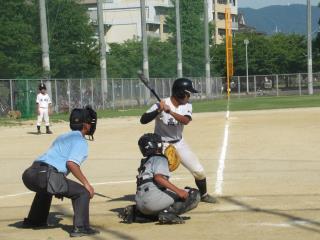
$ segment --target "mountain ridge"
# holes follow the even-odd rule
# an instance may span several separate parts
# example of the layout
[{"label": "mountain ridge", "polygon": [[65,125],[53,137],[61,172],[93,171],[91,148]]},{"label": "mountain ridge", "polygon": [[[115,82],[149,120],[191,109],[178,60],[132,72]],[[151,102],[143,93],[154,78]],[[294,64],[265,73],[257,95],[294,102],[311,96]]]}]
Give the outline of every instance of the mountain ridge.
[{"label": "mountain ridge", "polygon": [[[238,12],[242,14],[244,17],[246,25],[256,28],[257,32],[262,32],[270,35],[278,32],[282,32],[286,34],[294,33],[299,34],[306,34],[307,30],[307,9],[306,5],[298,4],[287,5],[289,6],[276,5],[265,7],[259,9],[247,8],[239,8]],[[317,31],[319,28],[318,22],[320,17],[320,8],[316,6],[312,6],[312,31]]]}]

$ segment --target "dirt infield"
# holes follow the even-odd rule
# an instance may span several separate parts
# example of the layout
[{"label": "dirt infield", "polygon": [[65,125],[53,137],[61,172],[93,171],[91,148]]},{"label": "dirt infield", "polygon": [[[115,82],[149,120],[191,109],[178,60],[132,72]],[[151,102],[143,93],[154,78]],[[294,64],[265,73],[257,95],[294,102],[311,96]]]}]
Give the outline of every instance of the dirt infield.
[{"label": "dirt infield", "polygon": [[[141,239],[217,239],[222,240],[231,239],[244,240],[257,239],[261,240],[278,239],[320,239],[320,153],[319,149],[320,123],[320,108],[303,109],[231,112],[228,122],[225,117],[225,113],[210,113],[194,114],[193,121],[185,130],[184,138],[199,157],[205,168],[208,178],[209,192],[215,193],[217,171],[221,166],[221,155],[225,126],[229,123],[229,131],[223,172],[222,193],[219,197],[219,203],[213,205],[200,203],[199,207],[186,215],[192,217],[185,224],[166,226],[153,223],[127,225],[120,222],[117,216],[118,210],[133,202],[135,187],[135,177],[140,157],[137,141],[141,134],[153,130],[153,123],[143,127],[135,117],[99,120],[94,143],[89,141],[90,149],[89,157],[82,168],[94,186],[96,191],[104,196],[94,196],[90,206],[91,224],[99,229],[102,233],[89,239],[124,239],[128,240]],[[72,207],[69,199],[62,201],[54,199],[49,219],[52,228],[35,230],[21,228],[21,221],[27,214],[34,194],[29,192],[22,184],[21,175],[24,169],[39,155],[46,150],[56,136],[68,130],[68,123],[60,123],[52,126],[53,135],[34,136],[35,127],[31,125],[15,127],[0,127],[1,134],[0,143],[1,148],[0,157],[1,168],[0,183],[0,240],[25,239],[68,239],[72,223]],[[173,175],[174,181],[178,186],[194,186],[193,177],[181,166]]]}]

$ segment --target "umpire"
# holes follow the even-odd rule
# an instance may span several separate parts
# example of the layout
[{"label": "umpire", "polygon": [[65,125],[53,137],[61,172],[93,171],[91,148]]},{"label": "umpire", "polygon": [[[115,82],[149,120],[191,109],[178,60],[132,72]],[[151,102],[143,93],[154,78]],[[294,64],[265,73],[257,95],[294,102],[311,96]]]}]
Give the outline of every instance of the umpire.
[{"label": "umpire", "polygon": [[[46,227],[51,203],[53,196],[60,198],[66,197],[71,199],[74,212],[73,224],[73,228],[70,234],[71,237],[77,237],[89,235],[93,235],[100,232],[90,227],[89,222],[89,203],[94,194],[94,189],[81,171],[80,166],[88,155],[88,144],[85,137],[87,135],[92,138],[96,128],[97,116],[96,112],[89,106],[82,109],[77,108],[72,110],[70,117],[70,127],[72,131],[61,135],[53,142],[48,151],[39,157],[33,162],[32,166],[25,170],[22,176],[22,179],[26,187],[36,193],[29,212],[28,217],[24,219],[23,226],[32,228],[41,227]],[[82,184],[76,182],[66,178],[66,176],[70,171]]]}]

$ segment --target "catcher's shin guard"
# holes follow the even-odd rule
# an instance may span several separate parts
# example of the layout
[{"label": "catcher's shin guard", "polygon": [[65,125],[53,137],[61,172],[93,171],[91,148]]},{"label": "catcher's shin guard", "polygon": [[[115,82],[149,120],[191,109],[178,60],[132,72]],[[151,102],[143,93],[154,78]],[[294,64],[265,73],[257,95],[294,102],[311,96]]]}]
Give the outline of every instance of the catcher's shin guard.
[{"label": "catcher's shin guard", "polygon": [[121,218],[123,223],[131,224],[131,223],[135,222],[139,223],[143,223],[152,222],[157,220],[156,216],[149,216],[145,215],[138,210],[136,206],[137,205],[130,205],[126,207],[119,213],[118,217]]}]

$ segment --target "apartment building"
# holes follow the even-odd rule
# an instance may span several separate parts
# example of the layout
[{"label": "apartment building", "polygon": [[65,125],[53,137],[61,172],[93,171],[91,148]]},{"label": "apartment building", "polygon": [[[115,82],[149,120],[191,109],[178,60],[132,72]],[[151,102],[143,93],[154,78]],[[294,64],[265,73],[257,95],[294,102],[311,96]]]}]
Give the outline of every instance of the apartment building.
[{"label": "apartment building", "polygon": [[214,37],[215,43],[217,44],[221,43],[225,35],[225,11],[226,7],[230,7],[231,12],[232,24],[232,30],[233,32],[238,30],[238,0],[212,0],[211,4],[209,4],[209,10],[211,14],[209,12],[209,19],[213,19],[214,21],[214,28],[215,26]]},{"label": "apartment building", "polygon": [[[103,4],[104,19],[104,23],[106,31],[106,35],[105,38],[107,43],[121,43],[127,40],[136,38],[140,39],[142,35],[141,30],[141,23],[140,0],[105,0]],[[158,38],[162,41],[167,40],[168,36],[165,24],[165,19],[168,9],[174,7],[170,0],[145,0],[146,12],[146,28],[148,36]],[[97,25],[97,17],[96,0],[82,0],[81,3],[87,5],[89,15],[92,22]]]},{"label": "apartment building", "polygon": [[[141,25],[140,0],[104,0],[103,6],[104,16],[104,21],[106,32],[106,43],[112,43],[114,42],[121,43],[129,39],[137,38],[141,38]],[[146,10],[146,16],[147,32],[148,36],[159,38],[162,41],[166,41],[168,37],[168,33],[166,29],[165,20],[169,8],[174,7],[172,2],[175,0],[145,0]],[[233,31],[238,31],[238,0],[208,0],[209,21],[214,21],[214,39],[217,44],[221,43],[225,35],[225,10],[228,5],[231,9],[232,27]],[[96,0],[81,0],[81,3],[87,6],[91,21],[95,24],[97,24]]]}]

